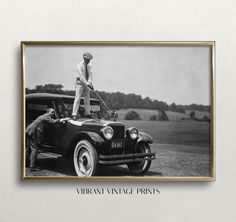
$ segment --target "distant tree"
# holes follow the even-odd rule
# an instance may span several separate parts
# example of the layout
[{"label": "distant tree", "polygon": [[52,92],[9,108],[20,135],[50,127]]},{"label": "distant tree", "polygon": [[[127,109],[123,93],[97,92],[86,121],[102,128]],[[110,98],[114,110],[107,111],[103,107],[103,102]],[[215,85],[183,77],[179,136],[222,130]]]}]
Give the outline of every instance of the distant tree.
[{"label": "distant tree", "polygon": [[142,108],[143,106],[143,101],[141,96],[140,95],[132,94],[126,94],[128,95],[124,95],[123,106],[122,108]]},{"label": "distant tree", "polygon": [[61,93],[63,92],[62,88],[64,87],[60,84],[45,84],[44,86],[40,85],[36,85],[36,91],[39,92],[55,93]]},{"label": "distant tree", "polygon": [[160,108],[159,101],[157,100],[153,100],[152,103],[152,108],[156,110],[159,110]]},{"label": "distant tree", "polygon": [[200,120],[204,122],[210,122],[210,118],[205,115],[200,119]]},{"label": "distant tree", "polygon": [[133,111],[128,112],[125,116],[125,120],[141,120],[140,116],[137,112]]},{"label": "distant tree", "polygon": [[177,105],[177,109],[178,111],[176,112],[185,113],[186,113],[183,105]]},{"label": "distant tree", "polygon": [[168,107],[167,103],[163,102],[159,102],[159,108],[160,106],[159,110],[161,110],[165,111],[169,109],[169,105]]},{"label": "distant tree", "polygon": [[26,88],[25,91],[26,94],[35,93],[36,91],[37,90],[33,89]]},{"label": "distant tree", "polygon": [[143,108],[148,109],[152,107],[152,102],[150,98],[149,97],[145,97],[143,100]]},{"label": "distant tree", "polygon": [[169,106],[169,110],[175,112],[177,111],[177,107],[175,103],[173,103]]},{"label": "distant tree", "polygon": [[189,115],[191,119],[194,119],[195,117],[195,112],[193,111],[191,111]]},{"label": "distant tree", "polygon": [[[142,96],[133,93],[127,94],[119,92],[115,92],[111,93],[103,91],[97,91],[106,104],[108,105],[110,109],[116,109],[114,110],[133,108],[137,108],[157,110],[162,110],[164,111],[171,110],[176,112],[185,113],[185,109],[186,110],[210,111],[210,106],[200,105],[196,104],[186,105],[177,105],[173,103],[169,106],[166,102],[162,101],[158,101],[157,99],[153,100],[148,97],[142,98]],[[59,84],[46,84],[44,85],[38,85],[33,89],[26,88],[25,90],[26,94],[33,93],[54,93],[59,94],[70,95],[74,96],[76,91],[72,90],[65,90],[63,89],[63,85]],[[92,92],[90,97],[94,98],[98,99],[98,98],[94,92]]]},{"label": "distant tree", "polygon": [[68,95],[74,96],[75,94],[75,90],[65,90],[64,89],[63,94]]},{"label": "distant tree", "polygon": [[158,112],[158,116],[157,116],[159,121],[169,121],[169,119],[165,111],[163,110],[159,110]]},{"label": "distant tree", "polygon": [[173,103],[169,106],[169,110],[174,112],[185,113],[185,109],[184,109],[183,105],[177,105],[174,103]]},{"label": "distant tree", "polygon": [[157,119],[157,115],[151,115],[149,119],[149,121],[156,121]]},{"label": "distant tree", "polygon": [[201,111],[210,112],[210,106],[208,105],[192,104],[188,105],[183,105],[184,109],[186,110],[190,110]]},{"label": "distant tree", "polygon": [[111,98],[110,96],[111,102],[111,107],[109,108],[117,110],[121,108],[121,106],[122,108],[124,104],[124,100],[125,94],[118,92],[114,93],[111,93]]},{"label": "distant tree", "polygon": [[35,88],[37,92],[45,92],[45,90],[44,86],[40,85],[36,85],[36,87]]}]

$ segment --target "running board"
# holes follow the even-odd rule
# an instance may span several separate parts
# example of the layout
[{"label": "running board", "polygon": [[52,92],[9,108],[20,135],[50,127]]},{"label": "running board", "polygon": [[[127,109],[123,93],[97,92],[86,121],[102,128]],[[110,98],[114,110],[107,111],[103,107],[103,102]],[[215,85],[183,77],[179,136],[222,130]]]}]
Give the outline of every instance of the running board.
[{"label": "running board", "polygon": [[52,146],[47,144],[40,144],[39,147],[40,148],[39,153],[43,155],[44,156],[51,158],[58,159],[64,157],[60,154],[58,154],[51,151],[55,150],[55,147]]},{"label": "running board", "polygon": [[41,154],[48,157],[56,159],[62,158],[63,156],[64,155],[49,152],[41,151],[40,150],[40,154]]}]

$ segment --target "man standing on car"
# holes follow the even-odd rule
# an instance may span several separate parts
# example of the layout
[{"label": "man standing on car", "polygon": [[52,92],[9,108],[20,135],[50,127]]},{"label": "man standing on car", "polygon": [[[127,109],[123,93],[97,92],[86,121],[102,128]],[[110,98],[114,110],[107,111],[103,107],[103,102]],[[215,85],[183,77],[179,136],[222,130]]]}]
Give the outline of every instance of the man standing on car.
[{"label": "man standing on car", "polygon": [[50,108],[47,111],[47,113],[40,116],[29,125],[26,130],[27,140],[26,160],[27,161],[29,157],[30,163],[30,170],[33,171],[37,170],[36,165],[36,161],[39,150],[39,144],[43,143],[45,139],[45,134],[50,124],[55,123],[61,121],[58,119],[56,120],[52,118],[55,114],[55,113],[54,109]]},{"label": "man standing on car", "polygon": [[90,60],[94,57],[89,53],[87,52],[83,54],[83,61],[82,61],[78,64],[76,68],[77,68],[78,76],[76,77],[75,88],[75,92],[76,90],[75,96],[72,115],[73,120],[76,120],[78,117],[78,113],[80,104],[80,100],[83,93],[84,99],[85,113],[85,117],[91,118],[90,107],[90,91],[95,89],[94,88],[92,82],[92,78],[93,78],[91,70],[91,66],[89,64]]}]

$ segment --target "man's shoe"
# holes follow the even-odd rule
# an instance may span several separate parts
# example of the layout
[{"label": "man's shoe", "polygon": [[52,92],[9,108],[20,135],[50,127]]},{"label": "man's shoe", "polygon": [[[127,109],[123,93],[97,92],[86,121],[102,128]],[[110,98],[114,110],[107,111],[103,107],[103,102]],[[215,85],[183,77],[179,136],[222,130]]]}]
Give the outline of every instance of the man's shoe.
[{"label": "man's shoe", "polygon": [[76,121],[78,118],[77,116],[73,115],[72,116],[72,120]]}]

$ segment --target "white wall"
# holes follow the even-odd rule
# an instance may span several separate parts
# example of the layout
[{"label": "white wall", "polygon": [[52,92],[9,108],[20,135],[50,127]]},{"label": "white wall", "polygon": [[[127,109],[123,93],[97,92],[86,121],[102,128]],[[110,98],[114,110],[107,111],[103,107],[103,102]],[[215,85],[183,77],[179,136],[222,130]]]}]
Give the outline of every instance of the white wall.
[{"label": "white wall", "polygon": [[[208,221],[236,221],[235,206],[236,193],[235,146],[234,142],[236,131],[234,127],[236,107],[234,103],[234,96],[236,92],[235,82],[236,34],[236,3],[232,0],[212,0],[204,1],[194,0],[190,1],[182,0],[177,1],[155,0],[131,0],[127,1],[117,0],[113,1],[107,0],[84,1],[74,0],[46,0],[37,1],[29,0],[15,1],[0,0],[0,49],[1,57],[0,62],[1,72],[0,91],[2,107],[1,111],[1,130],[0,137],[1,145],[0,154],[1,158],[0,165],[1,182],[0,187],[0,221],[35,221],[109,221],[112,217],[114,221]],[[216,144],[217,178],[216,182],[206,183],[156,183],[113,183],[98,182],[94,184],[80,182],[20,182],[19,178],[20,164],[20,85],[20,44],[21,40],[128,40],[167,40],[171,41],[184,40],[216,40],[217,77],[216,88]],[[96,187],[109,186],[136,186],[158,187],[162,194],[155,196],[80,196],[76,195],[75,188],[82,186]]]}]

